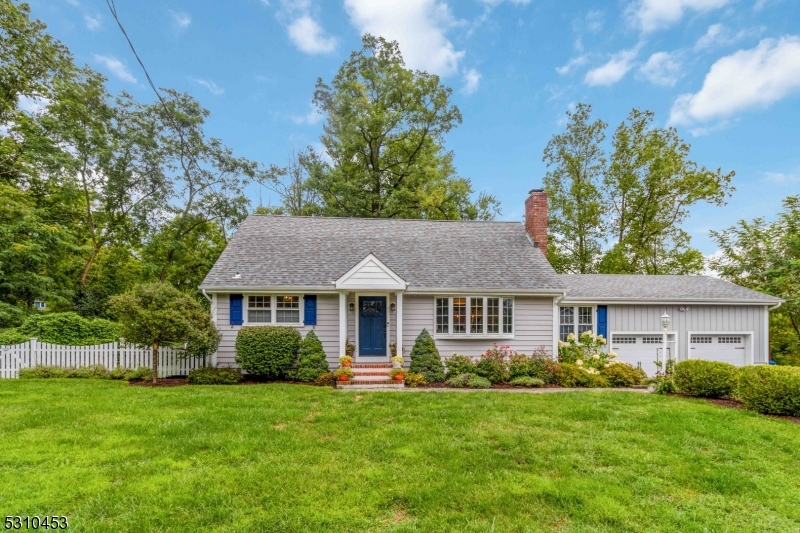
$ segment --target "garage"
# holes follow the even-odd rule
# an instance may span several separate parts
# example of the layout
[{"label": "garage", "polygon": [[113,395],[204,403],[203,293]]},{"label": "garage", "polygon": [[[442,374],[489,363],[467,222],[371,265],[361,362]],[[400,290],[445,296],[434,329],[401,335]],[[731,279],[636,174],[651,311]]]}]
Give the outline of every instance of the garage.
[{"label": "garage", "polygon": [[746,364],[746,348],[747,334],[739,333],[711,334],[697,333],[691,333],[689,341],[689,359],[700,359],[723,362],[732,364],[736,366],[742,366]]},{"label": "garage", "polygon": [[[611,350],[617,354],[617,360],[622,361],[636,367],[642,368],[648,376],[654,376],[659,369],[655,362],[661,360],[663,349],[663,334],[659,333],[611,333]],[[667,337],[668,356],[675,359],[675,333],[670,333]]]}]

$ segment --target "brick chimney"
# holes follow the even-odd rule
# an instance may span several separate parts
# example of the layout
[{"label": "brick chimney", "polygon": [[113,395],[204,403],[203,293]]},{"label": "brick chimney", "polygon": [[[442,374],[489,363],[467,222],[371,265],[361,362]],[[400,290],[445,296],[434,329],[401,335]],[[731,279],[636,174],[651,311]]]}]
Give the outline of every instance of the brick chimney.
[{"label": "brick chimney", "polygon": [[529,192],[529,196],[525,202],[525,229],[535,245],[539,247],[546,257],[547,253],[548,215],[548,206],[547,193],[542,189],[534,189]]}]

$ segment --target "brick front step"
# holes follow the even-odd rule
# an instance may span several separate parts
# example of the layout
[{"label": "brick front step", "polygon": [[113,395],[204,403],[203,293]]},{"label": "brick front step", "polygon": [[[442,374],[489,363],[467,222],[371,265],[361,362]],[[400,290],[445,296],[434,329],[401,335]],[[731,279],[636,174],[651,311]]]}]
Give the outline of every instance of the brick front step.
[{"label": "brick front step", "polygon": [[404,383],[392,380],[360,381],[353,381],[351,380],[346,382],[337,382],[337,388],[344,390],[364,390],[371,389],[373,390],[400,389],[404,388]]},{"label": "brick front step", "polygon": [[337,381],[337,386],[341,387],[345,387],[355,385],[396,385],[403,386],[405,381],[398,381],[390,379],[378,379],[362,378],[360,379],[353,379],[346,381]]},{"label": "brick front step", "polygon": [[393,365],[390,363],[353,363],[352,366],[353,369],[364,369],[371,368],[369,369],[380,368],[386,368],[391,369]]},{"label": "brick front step", "polygon": [[357,377],[362,376],[377,376],[388,377],[389,373],[388,369],[376,369],[372,370],[354,369],[354,373]]}]

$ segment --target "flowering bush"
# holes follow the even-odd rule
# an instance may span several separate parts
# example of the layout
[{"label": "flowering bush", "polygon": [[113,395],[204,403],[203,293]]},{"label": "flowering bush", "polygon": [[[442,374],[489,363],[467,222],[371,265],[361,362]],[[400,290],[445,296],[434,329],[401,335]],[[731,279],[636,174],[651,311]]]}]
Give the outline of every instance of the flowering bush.
[{"label": "flowering bush", "polygon": [[603,359],[609,356],[603,351],[603,347],[607,344],[605,338],[601,335],[596,335],[589,331],[584,331],[578,339],[572,332],[567,338],[567,342],[559,341],[558,345],[559,361],[564,363],[577,364],[578,359],[586,361],[593,360],[598,361],[590,366],[596,368],[602,368],[608,361],[599,362]]},{"label": "flowering bush", "polygon": [[475,365],[471,358],[462,355],[455,354],[445,361],[447,372],[448,377],[454,377],[463,374],[470,374],[475,373]]},{"label": "flowering bush", "polygon": [[495,342],[492,347],[483,353],[475,367],[475,373],[487,379],[492,383],[507,382],[510,376],[509,371],[509,361],[513,358],[517,358],[520,354],[511,350],[509,346],[498,346]]}]

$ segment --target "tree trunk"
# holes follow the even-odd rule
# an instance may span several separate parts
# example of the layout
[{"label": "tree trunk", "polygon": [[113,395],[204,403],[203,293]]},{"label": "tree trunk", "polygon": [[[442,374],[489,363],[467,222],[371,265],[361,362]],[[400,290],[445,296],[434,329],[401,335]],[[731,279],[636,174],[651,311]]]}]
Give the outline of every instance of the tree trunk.
[{"label": "tree trunk", "polygon": [[152,380],[153,384],[157,384],[158,364],[158,356],[159,342],[154,340],[152,347],[152,369],[153,375]]},{"label": "tree trunk", "polygon": [[95,244],[82,272],[80,280],[80,284],[82,287],[85,286],[87,277],[91,267],[93,263],[99,252],[99,245]]}]

